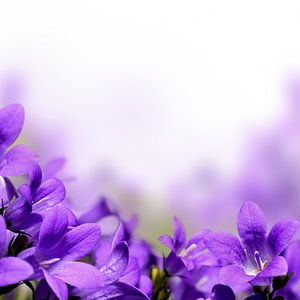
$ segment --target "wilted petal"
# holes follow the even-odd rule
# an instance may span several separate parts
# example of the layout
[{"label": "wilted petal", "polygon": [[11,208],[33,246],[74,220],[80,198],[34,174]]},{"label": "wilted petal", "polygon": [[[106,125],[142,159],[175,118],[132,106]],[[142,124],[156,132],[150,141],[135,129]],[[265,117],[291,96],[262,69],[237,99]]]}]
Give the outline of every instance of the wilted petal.
[{"label": "wilted petal", "polygon": [[13,176],[24,175],[29,173],[33,166],[33,165],[37,163],[38,157],[31,149],[24,145],[17,145],[9,150],[9,151],[2,155],[0,162],[0,176]]},{"label": "wilted petal", "polygon": [[127,243],[123,242],[116,246],[109,256],[107,261],[105,265],[100,269],[100,272],[105,276],[107,283],[110,283],[118,280],[121,276],[127,267],[129,256]]},{"label": "wilted petal", "polygon": [[212,232],[207,234],[205,239],[205,243],[207,247],[217,258],[229,263],[235,263],[242,264],[245,259],[245,252],[238,238],[231,234],[227,233],[216,233]]},{"label": "wilted petal", "polygon": [[283,251],[294,236],[298,228],[299,223],[295,220],[289,219],[285,220],[282,220],[276,223],[272,228],[268,236],[268,242],[271,249],[274,255],[278,255],[279,254]]},{"label": "wilted petal", "polygon": [[259,276],[262,277],[272,277],[286,275],[288,271],[288,267],[287,262],[285,258],[281,256],[276,256],[267,266],[264,270],[259,273]]},{"label": "wilted petal", "polygon": [[43,182],[36,192],[33,202],[33,206],[35,211],[42,211],[50,207],[52,207],[61,202],[64,200],[66,193],[65,187],[63,183],[59,180],[55,178],[51,178]]},{"label": "wilted petal", "polygon": [[245,290],[250,287],[250,286],[249,282],[256,277],[253,275],[247,275],[243,267],[235,265],[228,265],[220,269],[219,277],[221,282],[229,286],[235,291],[237,292]]},{"label": "wilted petal", "polygon": [[24,110],[21,104],[12,104],[10,105],[5,107],[0,110],[0,153],[4,153],[2,152],[15,141],[19,135],[23,127],[24,121]]},{"label": "wilted petal", "polygon": [[6,231],[6,223],[2,215],[0,215],[0,256],[1,258],[4,254],[6,243],[7,234]]},{"label": "wilted petal", "polygon": [[219,284],[213,287],[211,295],[211,300],[235,300],[236,298],[234,294],[234,293],[230,287],[225,285]]},{"label": "wilted petal", "polygon": [[239,235],[245,244],[249,247],[250,251],[254,252],[256,250],[260,251],[259,247],[264,244],[266,237],[266,231],[267,227],[265,218],[263,213],[259,206],[255,202],[249,201],[243,204],[239,212],[237,226]]},{"label": "wilted petal", "polygon": [[[68,224],[68,219],[67,214],[63,206],[58,205],[53,208],[48,210],[45,216],[42,224],[40,230],[39,237],[37,245],[37,256],[42,259],[46,259],[50,258],[52,253],[51,248],[53,248],[65,234],[67,232]],[[55,253],[52,254],[55,255]]]},{"label": "wilted petal", "polygon": [[67,286],[62,280],[51,275],[47,272],[48,271],[43,270],[43,273],[46,280],[48,284],[57,297],[61,300],[67,300],[68,298],[68,290]]},{"label": "wilted petal", "polygon": [[5,257],[0,259],[0,286],[5,286],[17,283],[30,277],[33,273],[33,268],[28,263],[21,259],[16,257]]},{"label": "wilted petal", "polygon": [[100,238],[101,232],[100,227],[96,224],[83,224],[69,231],[60,241],[55,248],[55,253],[56,257],[60,258],[66,261],[78,260],[84,257],[88,254],[94,249]]},{"label": "wilted petal", "polygon": [[104,284],[104,280],[103,276],[100,271],[93,266],[86,263],[80,262],[62,262],[55,265],[49,269],[49,273],[54,276],[73,286],[80,288],[94,289],[98,288]]}]

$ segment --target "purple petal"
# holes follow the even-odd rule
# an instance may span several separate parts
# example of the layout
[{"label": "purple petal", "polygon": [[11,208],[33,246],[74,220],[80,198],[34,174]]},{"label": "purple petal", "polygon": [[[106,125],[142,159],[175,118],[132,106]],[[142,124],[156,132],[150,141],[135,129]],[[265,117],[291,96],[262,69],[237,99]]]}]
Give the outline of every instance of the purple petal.
[{"label": "purple petal", "polygon": [[100,270],[101,273],[105,276],[107,284],[118,280],[124,272],[127,266],[129,257],[128,248],[126,242],[122,242],[114,248],[114,249],[109,256],[107,262]]},{"label": "purple petal", "polygon": [[35,165],[34,165],[30,173],[30,177],[29,180],[30,184],[30,188],[33,192],[34,191],[41,185],[42,179],[42,171],[39,165],[37,164]]},{"label": "purple petal", "polygon": [[243,263],[246,257],[245,252],[238,238],[231,234],[227,233],[216,233],[212,232],[207,234],[205,239],[205,243],[209,251],[210,251],[219,259],[225,262],[232,263],[236,263],[240,264]]},{"label": "purple petal", "polygon": [[55,177],[59,171],[63,168],[66,163],[66,158],[64,157],[57,157],[57,158],[50,160],[46,165],[44,169],[45,179],[52,178],[50,177]]},{"label": "purple petal", "polygon": [[23,127],[24,121],[24,110],[21,104],[12,104],[1,109],[0,112],[0,153],[4,153],[2,152],[15,141],[19,135]]},{"label": "purple petal", "polygon": [[49,269],[49,273],[54,276],[69,284],[78,288],[96,289],[104,285],[104,280],[103,276],[100,271],[93,266],[86,263],[80,262],[62,262],[55,265]]},{"label": "purple petal", "polygon": [[174,234],[174,243],[175,241],[174,247],[176,251],[176,252],[180,250],[182,248],[186,241],[186,233],[183,225],[181,221],[176,217],[175,216],[173,220]]},{"label": "purple petal", "polygon": [[67,214],[63,206],[58,205],[53,208],[48,210],[45,216],[42,224],[40,230],[39,237],[37,245],[37,256],[45,260],[52,257],[52,253],[51,248],[55,246],[64,235],[66,234],[68,226],[68,219]]},{"label": "purple petal", "polygon": [[254,202],[249,201],[244,203],[241,208],[238,217],[238,221],[237,226],[239,235],[243,241],[249,248],[253,252],[256,250],[260,250],[258,246],[263,244],[265,240],[267,227],[265,218],[263,213],[259,206]]},{"label": "purple petal", "polygon": [[9,178],[0,176],[0,199],[3,200],[4,205],[7,205],[13,198],[18,196],[18,195],[14,186],[10,180]]},{"label": "purple petal", "polygon": [[281,253],[287,246],[294,236],[298,228],[299,224],[296,220],[288,219],[286,220],[282,220],[276,223],[272,228],[268,236],[268,242],[271,249],[274,255],[277,255]]},{"label": "purple petal", "polygon": [[109,206],[109,205],[106,199],[104,198],[102,198],[91,210],[84,214],[79,218],[79,224],[88,223],[92,223],[100,221],[102,218],[107,216],[116,214]]},{"label": "purple petal", "polygon": [[60,241],[56,246],[54,251],[55,257],[57,257],[67,261],[77,260],[83,258],[93,250],[99,241],[101,233],[100,227],[96,224],[83,224],[69,231]]},{"label": "purple petal", "polygon": [[28,263],[21,259],[16,257],[5,257],[0,259],[0,286],[5,286],[17,283],[30,277],[33,273],[33,269]]},{"label": "purple petal", "polygon": [[31,149],[24,145],[17,145],[9,150],[9,151],[2,155],[0,162],[0,176],[16,176],[28,174],[32,168],[37,162],[38,158],[37,156]]},{"label": "purple petal", "polygon": [[264,270],[259,273],[259,277],[272,277],[286,275],[288,271],[288,266],[287,262],[285,258],[281,256],[276,256],[267,266]]},{"label": "purple petal", "polygon": [[170,249],[171,251],[176,252],[174,245],[175,244],[173,238],[167,234],[166,234],[159,236],[159,241],[164,245]]},{"label": "purple petal", "polygon": [[244,270],[243,267],[235,265],[228,265],[220,269],[219,277],[221,282],[231,287],[234,291],[239,292],[247,289],[251,287],[250,286],[249,282],[256,277],[252,275],[247,275]]},{"label": "purple petal", "polygon": [[298,241],[296,242],[291,243],[285,251],[285,257],[287,261],[288,265],[288,272],[293,274],[292,278],[290,280],[290,285],[295,286],[299,286],[295,284],[300,278],[300,242]]},{"label": "purple petal", "polygon": [[180,256],[179,258],[172,250],[166,259],[164,268],[168,271],[169,274],[174,275],[180,275],[187,270],[185,265],[182,260]]},{"label": "purple petal", "polygon": [[42,299],[53,300],[57,297],[55,295],[49,286],[46,280],[45,279],[41,279],[38,284],[35,290],[35,299]]},{"label": "purple petal", "polygon": [[43,273],[46,280],[48,284],[57,297],[61,300],[67,300],[68,298],[68,290],[67,286],[62,280],[51,275],[47,272],[48,271],[43,270]]},{"label": "purple petal", "polygon": [[52,207],[61,202],[65,199],[66,191],[63,183],[59,180],[55,178],[51,178],[43,182],[36,192],[33,202],[33,206],[35,211],[42,211],[50,207]]},{"label": "purple petal", "polygon": [[236,298],[234,294],[234,293],[231,288],[225,285],[218,284],[213,287],[211,295],[211,300],[235,300]]},{"label": "purple petal", "polygon": [[121,222],[117,229],[112,242],[111,249],[112,250],[120,243],[124,241],[125,241],[125,230],[123,222],[122,224]]},{"label": "purple petal", "polygon": [[151,279],[149,277],[145,275],[141,275],[141,276],[139,284],[139,289],[150,298],[151,298],[152,294],[153,286]]},{"label": "purple petal", "polygon": [[82,299],[89,300],[111,300],[115,299],[130,300],[149,300],[148,296],[147,296],[142,292],[138,289],[134,287],[127,284],[120,282],[119,282],[100,288],[96,291],[90,292],[81,291],[77,291],[76,295],[78,295],[82,297]]},{"label": "purple petal", "polygon": [[23,230],[33,226],[34,225],[42,222],[42,217],[39,215],[31,212],[31,206],[25,198],[21,196],[22,197],[19,197],[15,200],[9,203],[9,205],[5,212],[5,218],[7,222],[9,225],[9,229],[18,230]]},{"label": "purple petal", "polygon": [[122,275],[119,279],[119,281],[124,282],[131,285],[136,286],[138,283],[140,279],[141,274],[139,265],[138,264],[137,259],[130,257],[126,268]]},{"label": "purple petal", "polygon": [[7,235],[6,228],[6,224],[4,219],[3,216],[0,215],[0,257],[2,257],[4,253],[6,244],[6,239]]}]

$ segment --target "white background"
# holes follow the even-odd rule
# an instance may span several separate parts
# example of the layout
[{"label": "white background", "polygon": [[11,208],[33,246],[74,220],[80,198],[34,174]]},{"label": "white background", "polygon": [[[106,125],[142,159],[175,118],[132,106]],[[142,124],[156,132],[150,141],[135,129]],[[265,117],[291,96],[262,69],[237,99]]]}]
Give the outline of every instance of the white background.
[{"label": "white background", "polygon": [[250,130],[266,126],[284,110],[283,82],[290,72],[296,71],[300,65],[300,1],[217,1],[6,1],[1,3],[0,14],[0,74],[4,81],[7,76],[16,77],[24,86],[20,98],[25,104],[28,121],[39,133],[43,132],[49,146],[54,148],[53,152],[66,151],[75,174],[84,177],[102,165],[114,168],[123,176],[135,182],[148,192],[158,195],[166,190],[170,182],[185,175],[197,165],[211,163],[228,172],[235,168],[239,161],[241,143]]}]

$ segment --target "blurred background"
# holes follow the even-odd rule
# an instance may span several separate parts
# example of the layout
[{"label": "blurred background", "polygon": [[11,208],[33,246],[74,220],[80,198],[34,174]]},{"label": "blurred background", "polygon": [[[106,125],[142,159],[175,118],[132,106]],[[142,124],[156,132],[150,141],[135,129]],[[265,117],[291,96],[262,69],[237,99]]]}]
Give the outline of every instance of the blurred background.
[{"label": "blurred background", "polygon": [[61,176],[66,179],[70,201],[78,212],[87,210],[104,194],[118,205],[125,215],[138,214],[140,221],[140,234],[154,240],[160,234],[171,228],[171,216],[175,214],[184,220],[191,233],[209,226],[216,228],[233,227],[240,202],[247,200],[259,201],[271,220],[279,211],[282,217],[289,215],[300,216],[300,172],[297,167],[300,163],[300,46],[299,32],[300,26],[300,3],[296,1],[252,1],[248,3],[240,1],[97,1],[9,1],[2,4],[0,12],[0,90],[2,105],[12,102],[23,102],[26,112],[26,127],[21,141],[38,148],[42,165],[54,157],[67,157],[67,163]]}]

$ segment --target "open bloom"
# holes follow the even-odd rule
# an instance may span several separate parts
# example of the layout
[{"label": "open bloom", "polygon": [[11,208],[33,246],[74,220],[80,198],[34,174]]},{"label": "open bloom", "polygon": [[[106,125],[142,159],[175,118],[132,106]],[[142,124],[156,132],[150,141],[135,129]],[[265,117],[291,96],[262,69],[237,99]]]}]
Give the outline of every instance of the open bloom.
[{"label": "open bloom", "polygon": [[32,280],[44,278],[54,293],[58,298],[63,300],[68,298],[68,289],[66,283],[79,288],[97,288],[103,284],[100,272],[94,267],[86,263],[78,262],[74,262],[89,254],[99,241],[100,235],[100,227],[96,224],[83,224],[68,231],[68,217],[64,207],[57,205],[53,208],[48,210],[41,226],[38,240],[35,247],[30,248],[20,253],[19,257],[27,260],[33,267],[35,272],[31,279]]},{"label": "open bloom", "polygon": [[222,266],[219,276],[221,281],[229,285],[237,290],[241,290],[250,286],[250,284],[261,285],[269,282],[270,278],[277,276],[285,275],[289,269],[285,258],[280,255],[293,237],[298,227],[298,222],[290,219],[282,220],[276,223],[272,228],[267,237],[267,230],[266,221],[262,211],[256,203],[252,202],[245,202],[241,208],[238,217],[237,229],[242,242],[235,236],[231,234],[222,232],[218,233],[212,232],[207,235],[205,243],[208,249],[219,259]]}]

